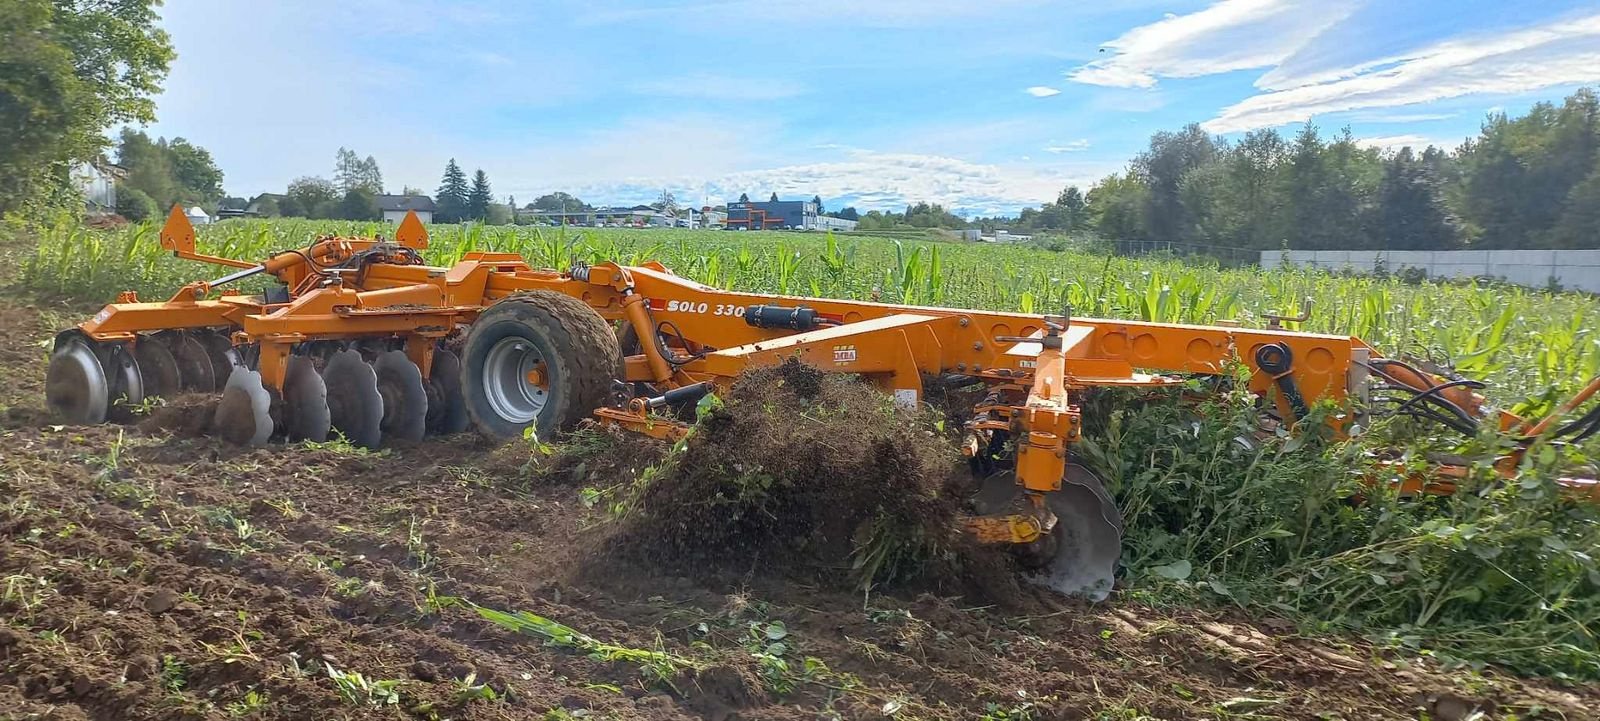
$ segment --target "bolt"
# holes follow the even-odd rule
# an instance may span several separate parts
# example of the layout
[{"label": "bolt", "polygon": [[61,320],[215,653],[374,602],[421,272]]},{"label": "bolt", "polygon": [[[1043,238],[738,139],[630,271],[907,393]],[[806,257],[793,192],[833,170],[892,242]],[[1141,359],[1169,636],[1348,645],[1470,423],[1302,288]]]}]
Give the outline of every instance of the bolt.
[{"label": "bolt", "polygon": [[983,368],[982,364],[974,364],[973,369],[974,372],[982,372]]},{"label": "bolt", "polygon": [[958,320],[958,325],[963,328],[968,326],[970,322],[969,318],[965,316],[961,316]]},{"label": "bolt", "polygon": [[958,362],[957,369],[959,371],[966,371],[966,366],[965,362]]},{"label": "bolt", "polygon": [[980,351],[983,349],[983,345],[981,341],[975,341],[973,344],[973,351]]}]

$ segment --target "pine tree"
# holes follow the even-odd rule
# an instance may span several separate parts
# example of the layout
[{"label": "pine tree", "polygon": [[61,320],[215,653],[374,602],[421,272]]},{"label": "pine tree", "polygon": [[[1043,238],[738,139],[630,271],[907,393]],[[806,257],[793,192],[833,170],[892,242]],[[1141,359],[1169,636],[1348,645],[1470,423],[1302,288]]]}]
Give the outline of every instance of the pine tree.
[{"label": "pine tree", "polygon": [[770,197],[769,202],[774,203],[780,202],[777,192],[773,192]]},{"label": "pine tree", "polygon": [[741,193],[739,197],[739,201],[738,202],[742,203],[746,203],[750,202],[749,197],[747,193]]},{"label": "pine tree", "polygon": [[369,155],[361,163],[360,183],[359,188],[364,190],[373,195],[380,195],[384,193],[382,175],[376,160],[373,156]]},{"label": "pine tree", "polygon": [[468,218],[481,221],[487,218],[492,200],[490,185],[486,174],[482,169],[477,169],[474,174],[471,189],[467,197],[466,210]]},{"label": "pine tree", "polygon": [[468,184],[464,173],[453,157],[448,163],[435,198],[437,210],[435,214],[436,221],[444,223],[459,223],[467,214]]},{"label": "pine tree", "polygon": [[826,214],[820,195],[814,195],[812,202],[816,208],[816,212],[819,216]]},{"label": "pine tree", "polygon": [[362,169],[360,159],[355,152],[342,146],[337,150],[334,177],[334,186],[341,195],[359,186]]}]

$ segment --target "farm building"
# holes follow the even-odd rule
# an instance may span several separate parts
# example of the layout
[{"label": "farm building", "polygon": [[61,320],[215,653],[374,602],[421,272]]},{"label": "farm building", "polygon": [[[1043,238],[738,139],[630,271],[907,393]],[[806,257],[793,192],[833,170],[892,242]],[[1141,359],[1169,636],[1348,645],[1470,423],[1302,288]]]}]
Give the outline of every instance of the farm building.
[{"label": "farm building", "polygon": [[78,164],[72,171],[73,181],[84,199],[86,211],[91,215],[97,215],[115,212],[116,202],[115,182],[126,177],[127,171],[120,166],[107,162],[103,157],[93,161]]},{"label": "farm building", "polygon": [[258,216],[267,215],[266,210],[271,209],[273,214],[277,213],[276,207],[288,196],[284,194],[272,193],[262,193],[250,201],[245,210],[245,215]]},{"label": "farm building", "polygon": [[375,199],[385,221],[392,223],[399,223],[404,217],[408,211],[414,210],[423,223],[431,223],[433,213],[436,208],[434,201],[426,195],[378,195]]},{"label": "farm building", "polygon": [[728,204],[726,227],[730,229],[743,228],[753,230],[791,229],[802,230],[835,230],[846,231],[855,229],[856,222],[820,215],[816,204],[809,201],[753,201],[736,201]]}]

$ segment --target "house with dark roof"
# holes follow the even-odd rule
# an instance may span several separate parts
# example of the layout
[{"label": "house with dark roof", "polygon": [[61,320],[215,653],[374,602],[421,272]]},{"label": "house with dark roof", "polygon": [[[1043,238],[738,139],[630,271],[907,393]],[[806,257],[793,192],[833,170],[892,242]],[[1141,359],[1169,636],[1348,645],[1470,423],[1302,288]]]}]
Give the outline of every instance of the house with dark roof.
[{"label": "house with dark roof", "polygon": [[269,214],[276,215],[278,206],[288,196],[284,194],[269,193],[261,193],[249,202],[243,214],[250,216],[260,216]]},{"label": "house with dark roof", "polygon": [[378,195],[375,199],[385,221],[397,224],[402,220],[408,211],[415,211],[422,223],[431,223],[433,219],[433,214],[436,209],[433,199],[425,195]]}]

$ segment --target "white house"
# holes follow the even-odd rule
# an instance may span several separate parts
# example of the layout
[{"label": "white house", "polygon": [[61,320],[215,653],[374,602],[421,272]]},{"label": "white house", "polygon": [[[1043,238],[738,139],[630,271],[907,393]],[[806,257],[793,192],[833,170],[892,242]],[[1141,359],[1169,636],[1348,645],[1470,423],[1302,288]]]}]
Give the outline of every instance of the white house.
[{"label": "white house", "polygon": [[192,206],[184,212],[191,224],[196,225],[201,225],[210,224],[212,220],[211,216],[198,206]]},{"label": "white house", "polygon": [[102,157],[91,162],[80,163],[72,169],[72,179],[83,196],[87,212],[91,215],[97,215],[115,212],[116,202],[115,184],[116,180],[126,177],[126,171],[120,166],[107,162]]},{"label": "white house", "polygon": [[434,200],[425,195],[378,195],[375,199],[385,221],[397,224],[402,220],[408,211],[415,211],[422,223],[433,223],[433,214],[436,208]]}]

